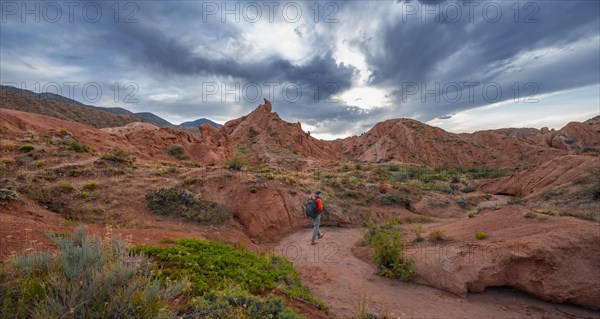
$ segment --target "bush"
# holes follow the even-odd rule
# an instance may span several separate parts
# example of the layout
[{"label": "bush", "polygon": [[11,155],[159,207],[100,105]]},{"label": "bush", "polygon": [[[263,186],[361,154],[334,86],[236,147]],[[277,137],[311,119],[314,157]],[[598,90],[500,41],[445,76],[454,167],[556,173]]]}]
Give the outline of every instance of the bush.
[{"label": "bush", "polygon": [[19,198],[18,195],[14,189],[12,189],[0,188],[0,206],[16,200]]},{"label": "bush", "polygon": [[403,281],[410,281],[414,275],[414,260],[410,259],[405,259],[403,256],[405,249],[401,233],[392,225],[388,223],[389,224],[371,225],[365,234],[363,239],[366,244],[374,249],[374,259],[379,266],[379,274],[386,277],[399,279]]},{"label": "bush", "polygon": [[470,212],[467,214],[468,218],[474,218],[475,217],[475,213],[474,212]]},{"label": "bush", "polygon": [[65,193],[71,193],[74,189],[74,188],[71,183],[67,182],[60,182],[59,184],[58,182],[57,188],[60,192]]},{"label": "bush", "polygon": [[79,153],[89,152],[90,151],[90,147],[86,144],[80,142],[72,138],[67,138],[62,141],[62,145],[66,148],[70,150],[72,150]]},{"label": "bush", "polygon": [[184,179],[184,184],[188,185],[192,185],[196,184],[198,180],[194,177],[193,176],[189,176]]},{"label": "bush", "polygon": [[468,185],[464,187],[461,191],[464,193],[470,193],[475,191],[477,189],[473,188],[475,187],[469,186]]},{"label": "bush", "polygon": [[118,148],[114,148],[110,152],[103,155],[99,158],[102,160],[108,161],[116,163],[120,163],[131,164],[135,161],[135,157],[123,150]]},{"label": "bush", "polygon": [[531,218],[529,219],[535,218],[538,216],[533,212],[528,212],[523,216],[526,218]]},{"label": "bush", "polygon": [[407,209],[410,209],[410,201],[406,198],[398,194],[389,194],[382,196],[379,198],[379,202],[381,205],[392,206],[398,205]]},{"label": "bush", "polygon": [[248,137],[249,139],[253,139],[255,137],[259,135],[259,132],[252,128],[249,129]]},{"label": "bush", "polygon": [[595,167],[590,171],[592,178],[592,184],[589,188],[589,193],[591,194],[592,198],[596,200],[600,200],[600,167]]},{"label": "bush", "polygon": [[[275,290],[285,294],[292,298],[303,300],[317,306],[322,309],[327,309],[324,305],[313,297],[309,289],[301,283],[300,276],[289,261],[282,257],[267,254],[259,255],[249,251],[235,249],[227,244],[193,239],[178,239],[175,246],[164,248],[149,246],[139,246],[134,248],[133,252],[143,252],[160,262],[163,266],[161,278],[176,278],[189,277],[192,285],[193,292],[198,295],[203,295],[205,299],[216,301],[215,295],[210,293],[217,291],[226,291],[234,283],[245,292],[260,293]],[[267,318],[265,317],[250,317],[254,318]],[[209,318],[222,318],[218,316]]]},{"label": "bush", "polygon": [[202,223],[213,224],[222,224],[229,218],[230,214],[228,209],[217,203],[203,199],[188,191],[175,188],[160,188],[150,191],[145,197],[148,209],[153,212],[163,215],[175,215],[185,219]]},{"label": "bush", "polygon": [[184,149],[181,145],[175,144],[171,144],[167,149],[167,153],[172,156],[179,160],[183,160],[187,158],[186,157],[184,154]]},{"label": "bush", "polygon": [[187,314],[191,318],[204,318],[208,314],[208,318],[250,318],[254,319],[273,318],[289,319],[304,318],[304,317],[292,310],[288,309],[280,298],[270,296],[265,298],[254,296],[238,288],[233,288],[226,291],[210,292],[202,297],[194,300],[192,306],[193,311]]},{"label": "bush", "polygon": [[456,202],[461,208],[465,208],[469,205],[468,204],[464,198],[460,198],[456,200]]},{"label": "bush", "polygon": [[244,165],[242,160],[238,157],[233,157],[233,158],[229,160],[226,164],[226,167],[229,169],[239,171],[243,168]]},{"label": "bush", "polygon": [[84,189],[92,191],[98,188],[98,183],[94,181],[90,181],[86,183],[83,186]]},{"label": "bush", "polygon": [[487,234],[485,232],[481,231],[477,231],[476,233],[475,231],[475,237],[480,240],[487,238]]},{"label": "bush", "polygon": [[103,241],[87,237],[83,230],[79,229],[72,235],[62,236],[57,234],[50,236],[60,250],[55,259],[49,253],[35,252],[12,259],[12,266],[2,280],[0,299],[4,302],[0,313],[2,318],[62,318],[66,317],[75,318],[146,318],[172,315],[166,310],[167,302],[182,292],[185,286],[183,282],[161,282],[152,275],[151,265],[145,257],[129,253],[119,241]]},{"label": "bush", "polygon": [[21,146],[20,147],[19,149],[21,152],[28,153],[34,150],[35,148],[34,146],[29,144],[26,144]]},{"label": "bush", "polygon": [[442,231],[438,230],[433,230],[429,235],[429,239],[434,242],[442,242],[447,240],[447,238],[443,233]]},{"label": "bush", "polygon": [[421,242],[425,239],[421,236],[422,231],[423,233],[423,229],[422,225],[411,225],[410,227],[409,225],[409,230],[415,234],[415,242]]}]

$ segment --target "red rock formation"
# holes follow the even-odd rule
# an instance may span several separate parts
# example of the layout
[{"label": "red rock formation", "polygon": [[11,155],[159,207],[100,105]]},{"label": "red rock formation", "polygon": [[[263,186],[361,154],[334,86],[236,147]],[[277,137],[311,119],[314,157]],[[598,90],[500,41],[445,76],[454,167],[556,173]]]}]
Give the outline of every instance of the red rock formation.
[{"label": "red rock formation", "polygon": [[531,170],[523,171],[510,176],[488,181],[480,185],[480,189],[489,193],[513,195],[525,198],[535,197],[551,189],[555,189],[571,183],[578,177],[585,176],[590,168],[598,165],[599,161],[598,157],[594,156],[570,155],[553,158],[552,159]]},{"label": "red rock formation", "polygon": [[[417,281],[462,295],[468,292],[483,292],[486,287],[501,286],[510,286],[543,299],[555,302],[567,302],[598,309],[600,305],[600,276],[596,275],[600,262],[600,234],[597,223],[562,217],[553,217],[544,221],[523,218],[529,210],[522,206],[510,206],[499,211],[482,215],[472,219],[462,220],[435,227],[450,238],[453,242],[434,247],[430,243],[411,248],[408,252],[416,261]],[[484,231],[488,237],[480,242],[473,234],[477,231]]]}]

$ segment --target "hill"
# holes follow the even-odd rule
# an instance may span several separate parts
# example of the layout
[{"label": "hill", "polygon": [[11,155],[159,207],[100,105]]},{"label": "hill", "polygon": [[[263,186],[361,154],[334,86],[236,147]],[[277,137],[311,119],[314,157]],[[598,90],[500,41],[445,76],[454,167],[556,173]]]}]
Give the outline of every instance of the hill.
[{"label": "hill", "polygon": [[84,106],[80,104],[60,102],[65,100],[61,99],[40,99],[39,96],[12,91],[6,91],[2,90],[0,93],[0,108],[16,110],[50,116],[60,119],[86,124],[98,128],[123,126],[133,122],[137,122],[141,120],[132,115],[122,114],[124,115],[115,114]]},{"label": "hill", "polygon": [[[9,86],[0,85],[0,92],[4,92],[21,95],[27,98],[34,98],[40,101],[44,101],[57,102],[63,104],[60,110],[65,111],[71,105],[85,107],[118,115],[125,115],[137,117],[139,121],[151,123],[158,126],[165,127],[171,127],[189,132],[196,133],[199,126],[205,123],[212,125],[215,129],[222,125],[205,118],[197,119],[199,120],[185,122],[179,125],[175,125],[157,115],[150,112],[139,112],[135,113],[123,108],[117,107],[101,107],[83,104],[78,101],[56,94],[48,92],[38,93]],[[49,111],[43,112],[40,107],[33,107],[27,108],[23,107],[23,103],[14,103],[15,99],[11,97],[11,103],[12,107],[8,106],[4,108],[16,109],[18,110],[56,117],[57,112]],[[68,115],[57,118],[66,119],[70,119],[83,123],[91,124],[93,121],[90,119],[84,119],[80,116],[77,121],[74,117]],[[85,112],[81,112],[78,108],[77,112],[85,117]],[[67,111],[69,114],[73,111]],[[89,113],[93,115],[98,113]]]},{"label": "hill", "polygon": [[190,121],[179,124],[180,127],[188,127],[197,128],[201,126],[203,124],[208,124],[212,126],[214,128],[218,128],[222,126],[222,125],[205,118],[201,118],[193,121]]}]

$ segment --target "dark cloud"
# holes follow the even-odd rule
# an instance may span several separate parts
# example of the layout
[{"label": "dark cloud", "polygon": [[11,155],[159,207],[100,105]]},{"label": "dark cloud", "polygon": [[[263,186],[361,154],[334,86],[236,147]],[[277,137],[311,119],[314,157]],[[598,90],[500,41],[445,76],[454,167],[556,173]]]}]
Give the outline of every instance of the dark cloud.
[{"label": "dark cloud", "polygon": [[[599,63],[597,58],[600,54],[597,46],[577,61],[566,59],[551,62],[544,68],[528,75],[528,63],[516,67],[512,62],[522,54],[536,49],[568,47],[578,40],[590,39],[598,43],[599,1],[546,2],[540,1],[527,8],[525,2],[518,2],[520,15],[516,17],[510,6],[515,6],[513,2],[496,2],[492,4],[501,8],[502,15],[497,22],[489,22],[484,19],[494,20],[493,14],[484,15],[485,2],[480,3],[480,11],[474,10],[473,23],[465,16],[456,23],[439,23],[433,16],[407,15],[406,20],[400,19],[385,27],[381,36],[382,47],[371,50],[373,43],[364,43],[362,47],[373,70],[372,84],[396,87],[397,104],[406,104],[410,101],[402,99],[403,89],[407,83],[427,84],[430,89],[438,82],[442,86],[455,82],[497,83],[503,90],[503,100],[511,99],[510,86],[518,80],[523,85],[532,81],[539,88],[537,95],[541,94],[598,83]],[[454,111],[476,107],[491,102],[477,93],[474,101],[424,103],[420,101],[412,101],[415,106],[408,114],[426,120]],[[419,1],[427,5],[443,3],[438,11],[438,16],[444,16],[443,6],[452,3],[462,7],[464,2],[442,1]],[[526,23],[529,14],[533,14],[531,19],[535,23]],[[448,63],[443,65],[452,55],[456,56]]]},{"label": "dark cloud", "polygon": [[[255,58],[249,60],[245,54],[276,35],[249,23],[222,23],[218,17],[203,21],[201,1],[136,1],[134,23],[124,23],[126,10],[115,20],[110,7],[114,2],[96,2],[105,14],[93,23],[79,12],[72,23],[64,19],[56,23],[23,21],[19,15],[11,16],[0,27],[0,74],[3,82],[98,82],[106,96],[100,102],[141,111],[149,111],[169,117],[191,120],[200,117],[235,118],[255,108],[261,102],[242,98],[239,102],[217,98],[204,101],[201,93],[202,83],[210,82],[245,85],[255,83],[264,88],[264,82],[279,83],[273,107],[283,118],[316,126],[320,132],[334,134],[351,130],[358,133],[380,120],[392,117],[412,117],[425,120],[512,98],[514,82],[518,82],[521,96],[533,91],[529,83],[534,83],[537,95],[600,83],[600,42],[599,19],[600,1],[479,2],[472,22],[464,11],[456,23],[445,9],[455,5],[465,9],[464,1],[421,0],[377,2],[362,1],[332,2],[339,10],[336,16],[340,23],[322,24],[306,19],[296,24],[286,36],[300,40],[309,48],[307,57],[293,61],[275,48],[267,48]],[[367,110],[336,99],[344,91],[355,87],[360,73],[354,66],[336,61],[338,42],[362,52],[371,75],[367,85],[383,90],[393,100],[393,105],[377,105]],[[480,82],[472,101],[465,87],[447,87],[447,94],[462,94],[461,100],[449,101],[429,96],[423,101],[420,94],[406,94],[406,83],[425,84],[428,88],[466,82]],[[114,104],[110,87],[116,81],[139,84],[138,102],[132,105]],[[396,16],[391,14],[406,4],[438,10],[438,16],[406,15],[405,11]],[[496,83],[503,92],[502,99],[491,101],[480,93],[485,83]],[[497,22],[484,21],[481,9],[491,4],[501,7],[503,15]],[[291,82],[303,92],[296,100],[282,97],[282,86]],[[312,14],[311,3],[301,2],[306,16]],[[241,31],[258,30],[249,38],[239,35]],[[534,11],[535,23],[522,22]],[[369,99],[365,97],[347,102],[360,104]],[[516,23],[513,8],[515,3],[519,9]],[[321,22],[328,11],[322,10],[318,18]],[[285,23],[280,15],[276,15],[275,23]],[[279,38],[284,47],[286,38]],[[155,98],[162,94],[168,98]]]}]

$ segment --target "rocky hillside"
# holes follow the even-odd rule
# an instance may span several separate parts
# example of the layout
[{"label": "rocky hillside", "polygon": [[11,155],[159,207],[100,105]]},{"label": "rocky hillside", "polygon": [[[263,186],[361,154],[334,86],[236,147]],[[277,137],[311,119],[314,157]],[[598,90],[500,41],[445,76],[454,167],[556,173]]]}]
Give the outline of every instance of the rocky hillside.
[{"label": "rocky hillside", "polygon": [[372,129],[361,135],[333,141],[317,140],[301,129],[301,123],[289,123],[281,119],[277,113],[272,111],[272,104],[267,100],[248,115],[228,122],[217,130],[230,137],[235,153],[259,163],[278,163],[294,161],[303,161],[307,159],[328,160],[333,159],[376,163],[385,162],[398,162],[436,167],[440,166],[451,167],[478,167],[489,166],[514,169],[524,166],[539,164],[549,159],[566,154],[565,150],[560,150],[540,145],[514,137],[507,136],[493,132],[483,132],[471,135],[458,135],[409,119],[393,119],[376,124]]},{"label": "rocky hillside", "polygon": [[121,115],[90,108],[82,105],[73,104],[51,100],[44,100],[34,96],[14,92],[4,91],[0,91],[0,108],[10,109],[49,116],[60,119],[84,124],[99,128],[123,126],[134,122],[138,122],[141,120],[134,116],[125,114]]},{"label": "rocky hillside", "polygon": [[592,152],[596,153],[600,152],[600,116],[597,116],[584,122],[571,122],[559,130],[544,128],[540,129],[530,128],[507,128],[482,131],[469,134],[461,134],[468,139],[476,139],[480,136],[493,134],[502,135],[512,138],[516,138],[523,142],[528,142],[535,145],[554,148],[574,153],[587,153]]},{"label": "rocky hillside", "polygon": [[336,157],[333,147],[329,142],[312,138],[309,133],[303,131],[300,123],[290,123],[281,119],[277,113],[273,112],[271,103],[267,99],[263,104],[259,105],[254,111],[247,115],[237,119],[226,122],[218,131],[229,136],[237,153],[262,163],[275,162],[282,159],[298,159],[302,158],[325,159],[332,159]]},{"label": "rocky hillside", "polygon": [[474,138],[450,133],[439,128],[430,126],[412,119],[394,119],[379,123],[373,128],[360,136],[352,137],[335,142],[342,153],[346,158],[369,162],[397,161],[407,163],[411,163],[435,167],[439,166],[454,167],[492,166],[500,168],[515,168],[522,162],[534,164],[561,154],[561,152],[543,147],[535,146],[517,139],[493,133],[482,133]]}]

